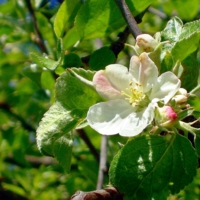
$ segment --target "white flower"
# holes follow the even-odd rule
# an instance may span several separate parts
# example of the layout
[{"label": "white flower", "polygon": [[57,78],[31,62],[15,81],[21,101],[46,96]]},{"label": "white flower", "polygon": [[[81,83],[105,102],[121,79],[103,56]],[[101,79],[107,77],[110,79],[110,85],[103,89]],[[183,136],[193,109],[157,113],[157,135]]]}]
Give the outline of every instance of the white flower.
[{"label": "white flower", "polygon": [[100,70],[94,75],[93,82],[98,93],[108,101],[102,102],[96,104],[90,108],[87,114],[87,120],[90,126],[98,132],[102,134],[109,135],[119,134],[123,136],[135,136],[142,132],[152,121],[154,117],[154,109],[158,101],[162,100],[166,105],[169,101],[180,88],[180,80],[171,72],[166,72],[158,77],[158,71],[156,66],[153,61],[149,58],[147,53],[142,53],[139,57],[135,56],[131,58],[129,71],[124,65],[116,64],[108,65],[105,70]]}]

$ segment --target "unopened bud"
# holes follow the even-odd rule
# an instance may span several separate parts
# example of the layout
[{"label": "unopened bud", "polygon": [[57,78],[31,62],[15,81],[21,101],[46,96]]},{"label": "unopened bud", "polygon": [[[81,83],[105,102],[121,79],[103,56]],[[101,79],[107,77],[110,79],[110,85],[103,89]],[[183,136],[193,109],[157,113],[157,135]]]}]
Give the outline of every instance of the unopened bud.
[{"label": "unopened bud", "polygon": [[178,116],[176,112],[175,112],[171,106],[162,106],[164,107],[159,108],[161,107],[156,107],[156,112],[155,116],[156,122],[159,126],[166,127],[172,127]]},{"label": "unopened bud", "polygon": [[143,52],[148,52],[146,53],[150,52],[154,51],[154,50],[157,46],[158,45],[158,41],[154,39],[151,35],[147,34],[142,34],[138,36],[137,35],[136,41],[135,48],[138,54],[141,54]]},{"label": "unopened bud", "polygon": [[177,104],[181,104],[186,103],[188,99],[188,95],[187,91],[183,88],[180,88],[173,98],[172,99],[173,101],[174,99]]}]

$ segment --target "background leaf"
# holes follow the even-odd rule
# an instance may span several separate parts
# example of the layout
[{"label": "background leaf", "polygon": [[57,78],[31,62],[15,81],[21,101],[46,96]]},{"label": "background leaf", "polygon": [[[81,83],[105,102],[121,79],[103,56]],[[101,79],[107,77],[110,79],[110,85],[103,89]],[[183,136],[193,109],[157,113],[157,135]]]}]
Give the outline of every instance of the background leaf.
[{"label": "background leaf", "polygon": [[[75,24],[77,31],[80,35],[81,39],[90,39],[95,38],[102,37],[111,33],[114,31],[119,30],[121,27],[126,25],[126,24],[115,2],[116,1],[98,0],[89,0],[84,3],[84,4],[78,12],[76,17]],[[146,9],[153,1],[154,0],[145,0],[141,1],[137,0],[136,1],[130,0],[126,0],[127,3],[134,16],[135,16]]]},{"label": "background leaf", "polygon": [[102,69],[104,69],[107,65],[112,64],[114,63],[116,59],[115,54],[108,48],[110,47],[103,47],[99,49],[95,51],[94,51],[90,58],[89,65],[92,70],[97,70],[95,71]]},{"label": "background leaf", "polygon": [[121,193],[125,193],[125,200],[148,199],[156,199],[154,200],[166,199],[170,191],[173,194],[178,192],[191,182],[196,173],[197,163],[197,157],[193,148],[189,141],[185,138],[178,134],[174,134],[167,139],[161,136],[140,136],[129,141],[117,154],[112,161],[109,173],[110,177],[110,183],[114,186],[118,188]]},{"label": "background leaf", "polygon": [[57,38],[62,38],[64,36],[64,32],[65,32],[67,27],[73,22],[76,15],[78,11],[81,6],[81,0],[72,0],[74,1],[69,0],[65,0],[60,7],[56,15],[56,17],[54,23],[54,30],[56,34]]},{"label": "background leaf", "polygon": [[[163,9],[164,10],[166,14],[170,15],[174,14],[185,20],[190,20],[194,19],[195,16],[198,12],[198,7],[199,1],[197,0],[172,0],[165,0],[167,1],[162,1],[162,5]],[[191,12],[188,12],[189,11]]]},{"label": "background leaf", "polygon": [[55,61],[51,59],[41,56],[40,56],[35,53],[30,53],[30,55],[33,61],[41,67],[44,67],[48,69],[53,71],[54,70],[58,67],[61,61],[61,57],[58,61]]}]

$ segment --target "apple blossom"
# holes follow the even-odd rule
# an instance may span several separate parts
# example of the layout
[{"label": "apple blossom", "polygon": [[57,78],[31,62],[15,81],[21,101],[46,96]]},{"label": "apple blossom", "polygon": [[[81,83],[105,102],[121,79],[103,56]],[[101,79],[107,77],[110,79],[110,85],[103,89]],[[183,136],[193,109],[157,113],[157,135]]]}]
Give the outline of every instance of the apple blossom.
[{"label": "apple blossom", "polygon": [[93,84],[100,96],[101,96],[108,101],[98,103],[92,106],[87,113],[87,120],[90,126],[98,132],[102,134],[109,135],[119,134],[123,136],[134,136],[140,133],[151,123],[154,118],[154,111],[158,101],[162,101],[166,105],[180,88],[180,80],[171,72],[165,72],[158,77],[158,70],[155,64],[148,56],[148,54],[144,52],[139,56],[134,56],[131,58],[129,70],[123,65],[117,64],[108,65],[105,70],[101,70],[96,73],[93,78]]}]

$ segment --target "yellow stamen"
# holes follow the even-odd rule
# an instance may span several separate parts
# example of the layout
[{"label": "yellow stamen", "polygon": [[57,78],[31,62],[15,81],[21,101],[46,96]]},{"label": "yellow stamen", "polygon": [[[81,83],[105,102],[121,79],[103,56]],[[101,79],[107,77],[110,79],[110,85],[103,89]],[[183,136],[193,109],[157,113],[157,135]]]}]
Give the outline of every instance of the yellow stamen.
[{"label": "yellow stamen", "polygon": [[136,83],[136,85],[134,89],[132,86],[132,82],[130,82],[130,87],[128,88],[126,88],[126,90],[121,92],[121,95],[127,97],[124,99],[129,101],[129,102],[133,107],[138,106],[140,105],[142,101],[146,98],[146,96],[143,91],[140,84]]}]

